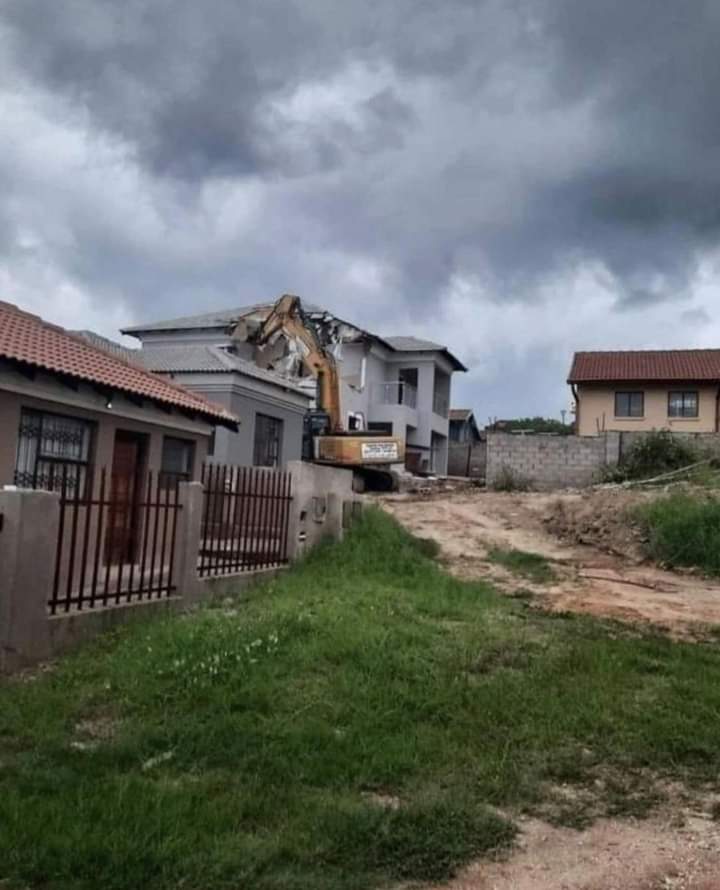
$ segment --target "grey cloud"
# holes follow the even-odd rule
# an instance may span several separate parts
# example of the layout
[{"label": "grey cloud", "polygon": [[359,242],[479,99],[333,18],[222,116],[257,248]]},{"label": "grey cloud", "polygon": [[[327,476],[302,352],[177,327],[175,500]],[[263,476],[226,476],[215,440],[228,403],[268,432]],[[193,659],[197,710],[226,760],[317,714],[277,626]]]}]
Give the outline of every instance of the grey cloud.
[{"label": "grey cloud", "polygon": [[[43,183],[0,158],[0,182],[8,184],[0,211],[0,248],[8,255],[17,250],[19,216],[9,208],[45,207],[37,254],[100,299],[125,301],[134,315],[191,312],[211,303],[231,305],[292,288],[370,324],[374,313],[392,312],[398,331],[409,318],[440,318],[439,302],[452,280],[478,278],[496,303],[535,303],[546,283],[582,262],[605,269],[617,313],[689,303],[700,262],[720,241],[720,120],[715,93],[720,76],[720,8],[710,0],[681,4],[618,0],[371,0],[337,4],[336,0],[179,0],[171,4],[139,0],[65,0],[47,14],[47,0],[25,0],[3,5],[0,74],[22,94],[42,89],[88,117],[88,135],[118,141],[139,181],[138,194],[157,207],[161,232],[140,237],[130,207],[108,220],[103,211],[105,197],[126,186],[107,181],[107,194],[79,197],[61,183]],[[330,100],[307,117],[286,111],[303,90],[314,96],[358,68],[367,74],[367,91]],[[354,256],[375,264],[386,274],[388,293],[382,308],[365,306],[362,287],[349,284],[343,271]],[[244,183],[254,188],[252,222],[228,233],[213,217]],[[558,312],[572,311],[567,296],[557,293]],[[216,188],[216,207],[206,205],[209,186]]]}]

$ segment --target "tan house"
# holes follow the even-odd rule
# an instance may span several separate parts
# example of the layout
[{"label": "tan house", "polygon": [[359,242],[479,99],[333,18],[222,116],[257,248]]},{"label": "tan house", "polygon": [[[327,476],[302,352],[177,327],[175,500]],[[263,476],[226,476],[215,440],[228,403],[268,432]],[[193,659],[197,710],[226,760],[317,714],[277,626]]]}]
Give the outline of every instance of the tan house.
[{"label": "tan house", "polygon": [[576,405],[576,432],[582,436],[594,436],[606,431],[640,431],[658,429],[694,433],[718,431],[720,395],[720,349],[691,350],[584,352],[575,353],[567,382],[571,386]]}]

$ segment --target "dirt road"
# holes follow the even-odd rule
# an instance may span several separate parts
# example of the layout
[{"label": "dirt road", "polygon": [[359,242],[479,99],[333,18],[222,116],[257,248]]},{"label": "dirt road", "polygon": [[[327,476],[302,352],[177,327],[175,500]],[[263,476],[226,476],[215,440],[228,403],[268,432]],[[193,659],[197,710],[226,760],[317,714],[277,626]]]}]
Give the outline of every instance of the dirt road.
[{"label": "dirt road", "polygon": [[[511,494],[481,491],[428,497],[400,495],[385,496],[382,505],[413,533],[436,540],[441,545],[441,558],[452,573],[469,578],[490,578],[501,588],[516,590],[521,587],[532,592],[547,609],[558,611],[578,611],[626,620],[652,622],[676,636],[696,635],[709,625],[720,625],[720,584],[692,574],[677,574],[640,561],[637,543],[618,520],[625,508],[627,496],[601,493],[525,493]],[[554,562],[555,583],[539,585],[518,578],[488,560],[488,552],[495,547],[517,549],[543,555]],[[586,518],[587,514],[597,514],[597,531],[583,529],[570,541],[560,539],[550,528],[572,526],[573,517]],[[578,538],[592,543],[577,544]]]},{"label": "dirt road", "polygon": [[[652,622],[678,637],[701,636],[709,625],[720,624],[720,585],[697,576],[676,574],[642,562],[638,539],[623,519],[629,497],[613,493],[510,494],[479,492],[424,496],[392,495],[382,499],[384,507],[412,532],[440,543],[442,560],[451,572],[465,578],[488,578],[505,591],[529,590],[543,608],[562,611],[571,610],[639,622]],[[455,880],[431,890],[720,890],[720,824],[711,817],[712,803],[695,801],[694,806],[675,804],[642,821],[603,819],[584,831],[555,827],[539,820],[520,820],[520,839],[509,856],[496,862],[478,861],[460,874]],[[508,572],[487,558],[492,548],[513,548],[543,555],[551,561],[556,580],[549,584],[534,584]]]}]

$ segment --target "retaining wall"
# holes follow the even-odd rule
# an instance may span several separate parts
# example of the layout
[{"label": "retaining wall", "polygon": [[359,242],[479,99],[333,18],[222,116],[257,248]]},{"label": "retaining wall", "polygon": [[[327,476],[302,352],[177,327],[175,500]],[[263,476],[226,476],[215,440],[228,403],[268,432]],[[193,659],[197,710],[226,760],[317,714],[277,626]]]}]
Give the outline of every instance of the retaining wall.
[{"label": "retaining wall", "polygon": [[487,432],[487,484],[491,487],[498,484],[504,473],[511,473],[518,479],[537,489],[548,489],[568,487],[585,487],[598,480],[605,465],[618,463],[620,449],[620,433],[610,433],[594,437],[560,436],[545,434],[521,435],[495,432]]}]

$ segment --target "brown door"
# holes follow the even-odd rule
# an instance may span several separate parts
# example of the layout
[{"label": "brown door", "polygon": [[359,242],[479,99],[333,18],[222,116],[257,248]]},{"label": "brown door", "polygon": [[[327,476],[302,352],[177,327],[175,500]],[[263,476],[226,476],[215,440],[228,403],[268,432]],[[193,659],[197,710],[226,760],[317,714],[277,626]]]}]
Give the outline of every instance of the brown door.
[{"label": "brown door", "polygon": [[110,506],[108,512],[108,524],[106,536],[106,560],[111,563],[131,562],[135,559],[138,536],[138,508],[144,452],[145,436],[117,430],[115,438],[110,490]]}]

